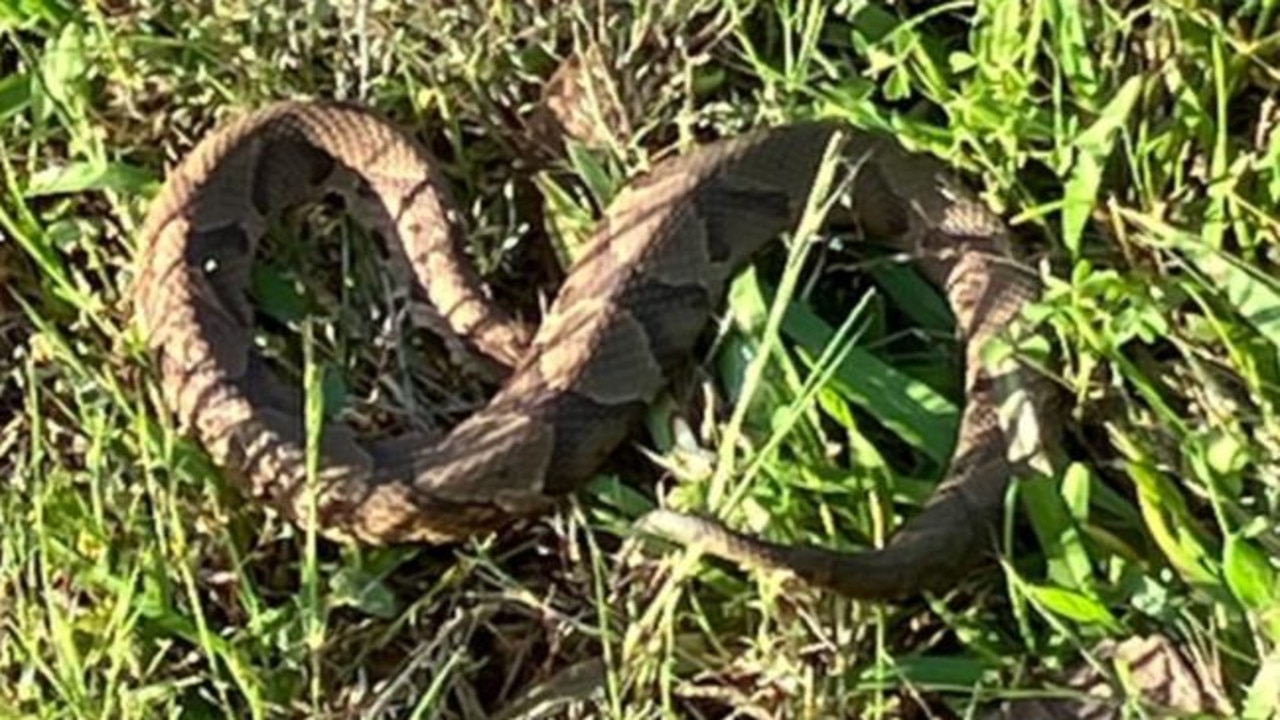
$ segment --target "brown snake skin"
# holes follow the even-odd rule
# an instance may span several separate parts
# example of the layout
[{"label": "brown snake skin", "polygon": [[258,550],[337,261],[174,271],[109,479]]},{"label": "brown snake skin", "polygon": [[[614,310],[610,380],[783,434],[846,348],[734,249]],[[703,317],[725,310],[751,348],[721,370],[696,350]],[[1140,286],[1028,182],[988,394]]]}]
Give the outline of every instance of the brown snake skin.
[{"label": "brown snake skin", "polygon": [[[512,371],[490,403],[441,438],[410,434],[363,444],[343,424],[327,423],[322,435],[320,480],[313,487],[319,531],[332,538],[378,543],[450,541],[544,511],[590,477],[624,439],[694,346],[733,276],[767,242],[795,226],[838,125],[805,123],[750,133],[660,163],[625,189],[604,214],[587,255],[575,264],[542,323],[533,333],[492,303],[467,259],[445,187],[425,149],[367,109],[328,103],[280,103],[236,120],[208,137],[169,175],[144,224],[134,302],[138,321],[159,364],[164,398],[184,429],[198,437],[215,461],[295,522],[308,518],[301,393],[271,373],[254,349],[252,315],[245,293],[254,253],[269,221],[290,206],[339,192],[356,217],[380,233],[456,334]],[[842,148],[851,184],[852,216],[867,234],[897,244],[947,294],[966,353],[966,399],[955,460],[931,501],[880,550],[856,554],[762,543],[706,520],[661,510],[644,519],[647,527],[736,560],[785,569],[854,597],[891,598],[947,587],[981,555],[1011,479],[1025,458],[1010,458],[1019,434],[1042,427],[1036,400],[1045,380],[1011,360],[985,364],[979,354],[983,341],[1004,330],[1039,289],[1036,277],[1015,262],[1004,226],[927,158],[906,153],[892,142],[856,135]]]}]

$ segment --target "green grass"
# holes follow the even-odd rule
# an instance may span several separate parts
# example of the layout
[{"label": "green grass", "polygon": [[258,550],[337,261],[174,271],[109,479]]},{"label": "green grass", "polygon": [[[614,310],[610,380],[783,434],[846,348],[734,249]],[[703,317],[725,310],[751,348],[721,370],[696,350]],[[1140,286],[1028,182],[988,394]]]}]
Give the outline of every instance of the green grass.
[{"label": "green grass", "polygon": [[[1219,684],[1228,715],[1261,719],[1280,715],[1280,290],[1276,211],[1280,193],[1280,32],[1277,3],[955,2],[949,4],[699,0],[599,3],[289,3],[288,9],[256,9],[257,3],[9,0],[0,14],[0,594],[0,717],[484,717],[539,692],[557,717],[893,717],[922,706],[943,717],[978,717],[1004,699],[1073,695],[1063,677],[1092,659],[1123,688],[1126,672],[1097,657],[1101,642],[1165,634]],[[127,302],[138,225],[167,168],[217,122],[280,97],[340,97],[378,108],[440,153],[485,276],[528,313],[554,291],[552,257],[573,255],[601,204],[661,152],[756,125],[821,114],[891,133],[955,166],[1038,255],[1049,290],[1031,317],[1047,342],[1023,349],[1053,371],[1063,387],[1069,464],[1062,476],[1023,484],[1011,502],[1004,558],[944,596],[884,607],[851,602],[632,538],[629,525],[656,502],[723,511],[732,523],[777,538],[860,550],[886,535],[925,498],[950,453],[959,402],[956,350],[938,294],[899,266],[814,251],[773,334],[768,320],[783,271],[768,263],[736,282],[722,334],[679,393],[658,403],[636,445],[559,514],[453,548],[339,549],[248,504],[165,414]],[[274,242],[257,280],[281,363],[368,426],[448,424],[482,399],[481,391],[389,321],[373,328],[364,317],[404,311],[369,242],[336,217],[310,216],[311,235],[329,237],[319,255],[302,242]],[[533,165],[523,122],[560,59],[594,42],[610,48],[629,109],[602,151],[580,151],[554,166]],[[1136,691],[1126,711],[1143,717]]]}]

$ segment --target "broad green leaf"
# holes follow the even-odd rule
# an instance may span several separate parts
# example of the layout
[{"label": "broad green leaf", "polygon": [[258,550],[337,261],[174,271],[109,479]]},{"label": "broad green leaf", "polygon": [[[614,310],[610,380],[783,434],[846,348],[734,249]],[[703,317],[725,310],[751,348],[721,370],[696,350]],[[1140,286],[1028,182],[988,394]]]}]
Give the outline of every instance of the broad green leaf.
[{"label": "broad green leaf", "polygon": [[25,193],[27,198],[105,190],[144,196],[152,195],[157,181],[152,172],[124,163],[109,163],[75,162],[61,167],[45,169],[34,176]]},{"label": "broad green leaf", "polygon": [[584,488],[584,493],[616,509],[623,515],[629,517],[638,517],[654,508],[653,500],[621,480],[615,475],[596,475]]},{"label": "broad green leaf", "polygon": [[[925,686],[971,687],[980,682],[991,667],[977,658],[928,656],[912,656],[897,659],[894,664],[895,679]],[[874,681],[878,673],[876,667],[872,667],[862,674],[864,679]]]},{"label": "broad green leaf", "polygon": [[870,273],[891,303],[925,330],[948,334],[954,327],[954,318],[945,300],[938,291],[911,268],[902,264],[876,266]]},{"label": "broad green leaf", "polygon": [[1091,593],[1092,579],[1092,566],[1071,513],[1059,492],[1057,480],[1044,476],[1028,478],[1017,485],[1028,512],[1033,529],[1046,556],[1049,579],[1058,584],[1086,593]]},{"label": "broad green leaf", "polygon": [[540,173],[534,178],[546,206],[545,215],[548,233],[561,268],[568,268],[582,254],[596,224],[592,211],[550,173]]},{"label": "broad green leaf", "polygon": [[1062,212],[1062,239],[1072,256],[1078,256],[1083,231],[1094,206],[1102,178],[1102,171],[1113,150],[1118,131],[1124,126],[1139,96],[1143,81],[1143,76],[1135,75],[1127,80],[1101,112],[1099,118],[1074,141],[1075,163],[1065,184]]},{"label": "broad green leaf", "polygon": [[1089,468],[1084,463],[1074,462],[1067,467],[1062,482],[1061,493],[1068,509],[1073,519],[1078,522],[1087,522],[1092,494],[1092,478]]},{"label": "broad green leaf", "polygon": [[23,111],[29,106],[31,97],[31,79],[29,74],[21,72],[15,72],[0,79],[0,120],[4,120]]},{"label": "broad green leaf", "polygon": [[[931,388],[903,373],[871,353],[856,346],[851,348],[832,376],[832,386],[853,402],[862,407],[911,445],[941,464],[949,460],[955,443],[958,421],[958,408]],[[813,353],[820,353],[835,331],[803,305],[793,303],[788,309],[782,330],[786,335]]]},{"label": "broad green leaf", "polygon": [[1126,468],[1138,491],[1138,500],[1146,526],[1168,561],[1187,582],[1211,591],[1219,586],[1213,555],[1206,546],[1197,522],[1188,511],[1185,501],[1177,487],[1161,474],[1142,462],[1127,462]]},{"label": "broad green leaf", "polygon": [[1048,3],[1052,14],[1052,25],[1055,29],[1056,58],[1061,63],[1063,72],[1079,95],[1087,101],[1093,100],[1097,95],[1098,81],[1093,57],[1090,51],[1091,44],[1083,20],[1086,12],[1079,0],[1053,0]]},{"label": "broad green leaf", "polygon": [[1280,350],[1280,283],[1257,266],[1240,260],[1222,251],[1213,250],[1202,244],[1188,242],[1179,244],[1189,258],[1209,279],[1243,318]]},{"label": "broad green leaf", "polygon": [[62,27],[62,32],[52,44],[47,47],[42,57],[40,78],[42,87],[60,107],[77,120],[85,115],[88,101],[88,82],[90,62],[86,51],[84,30],[77,22],[69,22]]},{"label": "broad green leaf", "polygon": [[385,583],[379,575],[353,566],[345,566],[329,579],[329,594],[327,601],[333,608],[352,607],[367,615],[384,619],[393,619],[399,611],[399,604],[394,593]]},{"label": "broad green leaf", "polygon": [[310,311],[306,296],[295,283],[289,281],[280,270],[262,262],[257,262],[251,270],[251,293],[259,308],[263,313],[285,324],[295,323],[304,319]]},{"label": "broad green leaf", "polygon": [[1280,583],[1277,578],[1277,570],[1271,564],[1266,554],[1262,550],[1238,533],[1231,533],[1226,540],[1223,555],[1223,569],[1226,582],[1232,593],[1245,607],[1255,610],[1270,608],[1280,601]]},{"label": "broad green leaf", "polygon": [[569,142],[567,146],[570,163],[575,172],[583,181],[598,207],[606,207],[618,192],[618,184],[600,161],[598,154],[589,151],[583,144],[576,142]]},{"label": "broad green leaf", "polygon": [[1242,720],[1274,720],[1280,713],[1280,692],[1276,692],[1280,684],[1280,651],[1273,646],[1270,655],[1264,659],[1246,694],[1241,716]]},{"label": "broad green leaf", "polygon": [[1081,624],[1099,626],[1109,631],[1119,631],[1120,624],[1108,609],[1100,602],[1086,595],[1067,589],[1058,587],[1029,585],[1025,588],[1030,597],[1048,611],[1054,614]]}]

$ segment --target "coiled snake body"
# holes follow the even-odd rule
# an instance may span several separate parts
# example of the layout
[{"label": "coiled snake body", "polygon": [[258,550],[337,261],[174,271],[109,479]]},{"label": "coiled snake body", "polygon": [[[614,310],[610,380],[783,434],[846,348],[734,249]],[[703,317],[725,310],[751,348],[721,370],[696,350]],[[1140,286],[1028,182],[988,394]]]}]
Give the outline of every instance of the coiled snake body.
[{"label": "coiled snake body", "polygon": [[[293,520],[303,520],[312,496],[320,531],[331,537],[377,543],[454,540],[547,509],[597,470],[688,356],[733,275],[766,243],[796,223],[837,125],[811,122],[750,133],[660,163],[625,189],[604,214],[587,255],[577,262],[535,333],[492,303],[465,256],[447,192],[426,151],[387,122],[362,108],[328,103],[281,103],[243,117],[209,136],[171,173],[145,221],[134,299],[138,322],[159,362],[164,400],[217,462]],[[886,548],[856,555],[762,543],[709,521],[660,510],[646,520],[651,527],[730,558],[793,570],[808,579],[858,597],[890,598],[947,586],[979,556],[1018,460],[1010,457],[1013,423],[1034,419],[1041,378],[1010,361],[988,364],[979,354],[985,340],[1004,329],[1038,290],[1036,278],[1014,262],[1004,226],[932,163],[887,141],[857,135],[842,148],[852,170],[853,216],[869,234],[894,242],[913,256],[926,276],[946,291],[966,350],[966,399],[956,457],[928,506],[900,530]],[[327,424],[321,440],[319,480],[307,494],[301,394],[270,372],[252,343],[252,313],[245,296],[253,255],[269,221],[286,207],[339,192],[359,218],[383,235],[455,333],[512,371],[490,403],[440,439],[411,434],[364,444],[343,424]],[[1003,417],[1001,407],[1020,394],[1032,400],[1019,406],[1022,419]]]}]

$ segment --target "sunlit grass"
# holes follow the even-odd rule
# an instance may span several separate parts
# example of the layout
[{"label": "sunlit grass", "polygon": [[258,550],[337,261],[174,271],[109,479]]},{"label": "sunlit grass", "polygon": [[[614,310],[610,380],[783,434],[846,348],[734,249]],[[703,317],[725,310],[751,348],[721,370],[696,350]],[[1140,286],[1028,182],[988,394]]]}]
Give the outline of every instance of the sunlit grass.
[{"label": "sunlit grass", "polygon": [[[1276,274],[1280,152],[1274,4],[895,3],[743,2],[612,3],[605,19],[596,3],[205,3],[21,1],[0,6],[0,623],[0,717],[481,717],[520,706],[584,717],[887,717],[912,704],[976,715],[1004,698],[1076,694],[1063,679],[1106,641],[1162,633],[1218,681],[1232,715],[1273,717],[1280,683],[1280,533],[1280,284]],[[925,499],[950,454],[960,403],[956,346],[938,293],[895,262],[816,249],[788,275],[781,252],[739,279],[699,366],[657,405],[632,447],[559,514],[453,548],[341,549],[252,506],[165,414],[127,302],[137,228],[166,170],[211,127],[234,114],[285,97],[334,97],[366,103],[418,134],[440,157],[483,273],[528,315],[553,292],[554,260],[578,252],[600,207],[637,171],[699,138],[815,115],[840,117],[951,163],[1012,226],[1046,280],[1046,297],[1029,313],[1045,341],[1019,350],[1054,374],[1063,390],[1065,474],[1020,485],[1011,507],[1005,555],[947,595],[885,608],[856,603],[630,538],[629,523],[663,498],[774,538],[860,550],[884,538]],[[450,374],[398,325],[353,322],[399,302],[370,244],[323,218],[309,225],[332,233],[320,254],[292,236],[269,248],[258,285],[285,367],[368,424],[447,422],[478,402],[474,379]],[[524,122],[561,58],[591,45],[606,48],[626,113],[602,150],[575,149],[566,160],[538,161]],[[294,298],[295,267],[350,281]],[[297,315],[318,316],[306,364]],[[342,339],[352,329],[379,341]]]}]

